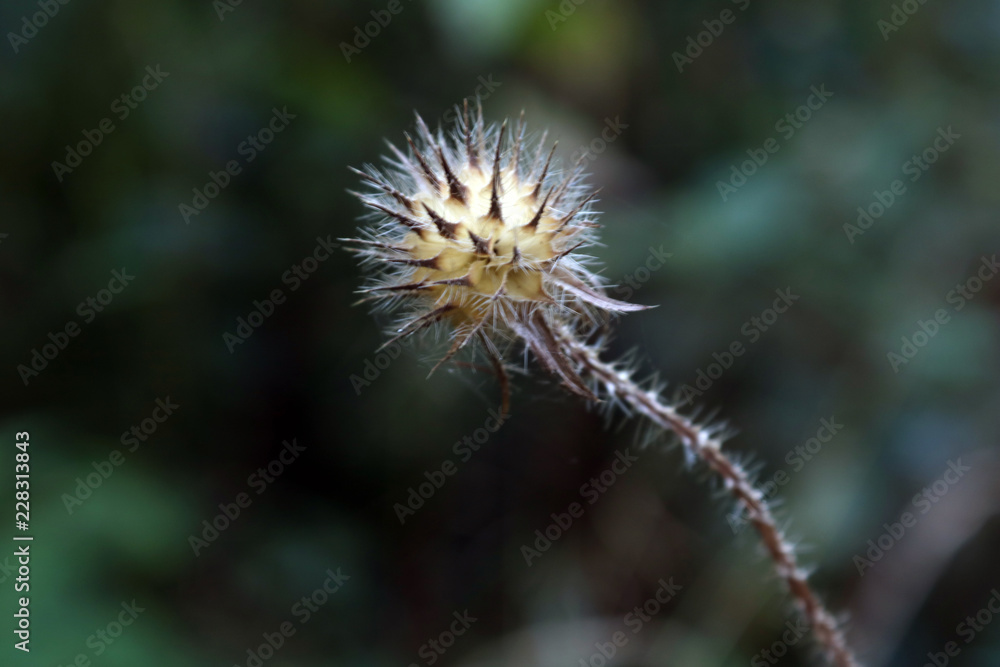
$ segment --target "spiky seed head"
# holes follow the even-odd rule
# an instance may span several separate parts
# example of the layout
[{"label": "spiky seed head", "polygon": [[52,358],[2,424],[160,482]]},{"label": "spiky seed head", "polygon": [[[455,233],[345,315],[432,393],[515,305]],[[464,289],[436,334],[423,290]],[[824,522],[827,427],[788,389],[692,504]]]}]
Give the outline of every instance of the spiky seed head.
[{"label": "spiky seed head", "polygon": [[485,126],[480,105],[472,119],[466,102],[448,136],[440,128],[435,135],[417,115],[417,139],[406,133],[407,151],[388,144],[394,156],[387,169],[354,170],[365,182],[368,192],[355,194],[374,212],[373,221],[354,242],[356,251],[373,276],[361,299],[401,315],[390,342],[440,322],[449,324],[453,342],[442,363],[476,338],[480,342],[503,377],[503,353],[509,343],[523,341],[545,367],[575,391],[592,397],[558,349],[553,332],[556,328],[594,322],[610,313],[639,310],[644,307],[609,299],[582,252],[595,242],[594,194],[586,188],[580,167],[561,174],[544,139],[526,143],[523,113],[512,132],[507,123]]}]

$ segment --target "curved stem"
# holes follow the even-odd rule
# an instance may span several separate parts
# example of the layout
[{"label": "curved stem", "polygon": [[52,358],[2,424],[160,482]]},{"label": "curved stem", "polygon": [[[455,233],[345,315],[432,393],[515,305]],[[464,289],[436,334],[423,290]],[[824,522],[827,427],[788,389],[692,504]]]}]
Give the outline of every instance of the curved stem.
[{"label": "curved stem", "polygon": [[579,367],[581,374],[595,379],[609,395],[617,398],[661,427],[676,434],[690,452],[719,476],[740,507],[746,509],[750,521],[758,532],[778,574],[786,584],[796,603],[812,627],[815,636],[831,664],[841,667],[859,667],[835,620],[809,585],[807,573],[799,565],[793,546],[786,541],[763,494],[754,487],[745,469],[721,450],[722,441],[714,431],[699,425],[662,401],[657,392],[644,390],[632,380],[629,373],[601,360],[597,349],[582,342],[565,326],[557,331],[565,352]]}]

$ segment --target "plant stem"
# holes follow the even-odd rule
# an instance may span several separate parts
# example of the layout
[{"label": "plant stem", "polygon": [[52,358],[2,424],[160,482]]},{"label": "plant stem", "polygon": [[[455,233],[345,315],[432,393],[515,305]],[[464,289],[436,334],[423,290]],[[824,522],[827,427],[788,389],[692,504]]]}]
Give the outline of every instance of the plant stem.
[{"label": "plant stem", "polygon": [[632,380],[629,373],[601,360],[598,349],[581,342],[568,327],[560,327],[558,335],[566,355],[578,365],[581,375],[594,378],[608,394],[615,397],[659,426],[676,434],[690,453],[705,464],[720,477],[740,508],[745,508],[751,522],[759,534],[777,573],[786,584],[797,605],[808,621],[829,662],[837,667],[859,667],[835,620],[808,584],[808,574],[799,566],[793,546],[786,541],[763,494],[753,486],[745,469],[721,450],[722,440],[714,430],[699,425],[662,401],[657,391],[644,390]]}]

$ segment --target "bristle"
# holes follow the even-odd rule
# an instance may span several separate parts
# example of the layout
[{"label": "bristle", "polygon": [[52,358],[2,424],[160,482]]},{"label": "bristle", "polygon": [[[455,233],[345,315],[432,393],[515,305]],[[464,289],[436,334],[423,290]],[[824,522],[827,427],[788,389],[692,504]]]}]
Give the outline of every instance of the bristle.
[{"label": "bristle", "polygon": [[485,124],[483,116],[482,100],[477,97],[477,118],[475,123],[475,127],[477,132],[477,142],[476,147],[479,155],[482,156],[485,149]]},{"label": "bristle", "polygon": [[535,157],[533,161],[531,169],[529,173],[534,175],[538,171],[544,151],[548,134],[548,130],[547,129],[542,132],[537,145]]},{"label": "bristle", "polygon": [[464,139],[467,159],[471,169],[480,170],[478,150],[473,149],[473,129],[469,117],[469,108],[468,99],[465,99],[463,104],[464,134]]},{"label": "bristle", "polygon": [[522,109],[519,117],[514,135],[514,144],[512,150],[512,156],[510,162],[510,167],[516,178],[518,174],[520,158],[520,154],[524,138],[525,126],[524,121],[526,112]]},{"label": "bristle", "polygon": [[557,188],[555,193],[555,197],[552,202],[553,207],[557,207],[562,199],[566,194],[572,184],[577,182],[582,174],[585,155],[581,155],[577,160],[574,167],[562,181]]},{"label": "bristle", "polygon": [[416,122],[419,133],[428,146],[433,146],[437,143],[434,138],[422,117],[417,113],[415,113]]},{"label": "bristle", "polygon": [[[415,170],[411,160],[390,141],[386,140],[385,142],[397,160],[396,166],[406,173],[411,173]],[[384,159],[392,165],[392,161],[387,158]]]},{"label": "bristle", "polygon": [[434,324],[442,319],[445,315],[458,307],[456,304],[445,304],[445,305],[416,317],[405,324],[396,335],[391,338],[376,350],[376,354],[402,338]]}]

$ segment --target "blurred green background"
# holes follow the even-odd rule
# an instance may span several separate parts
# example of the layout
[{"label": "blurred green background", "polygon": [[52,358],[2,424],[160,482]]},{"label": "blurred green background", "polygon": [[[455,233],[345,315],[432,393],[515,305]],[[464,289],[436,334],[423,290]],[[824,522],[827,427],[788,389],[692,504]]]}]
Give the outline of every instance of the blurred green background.
[{"label": "blurred green background", "polygon": [[[352,235],[362,209],[344,190],[359,186],[346,166],[373,162],[412,128],[415,109],[433,125],[465,98],[480,94],[489,121],[526,111],[530,129],[559,139],[563,160],[583,154],[601,195],[604,275],[634,301],[659,307],[621,320],[614,346],[681,390],[709,372],[692,404],[714,408],[740,432],[728,447],[779,486],[783,514],[830,606],[844,612],[850,637],[866,665],[922,665],[953,640],[960,651],[948,665],[1000,665],[1000,623],[959,626],[987,605],[1000,581],[998,461],[1000,282],[982,262],[1000,252],[999,2],[903,3],[850,3],[461,0],[378,2],[13,2],[3,3],[0,266],[3,331],[2,496],[13,516],[14,432],[29,431],[31,444],[31,654],[14,650],[14,542],[0,551],[6,665],[256,665],[320,665],[603,665],[598,649],[669,578],[683,589],[607,662],[619,666],[814,665],[809,642],[779,643],[793,614],[751,531],[735,531],[724,494],[663,441],[640,451],[645,432],[634,422],[589,411],[535,374],[517,378],[511,418],[464,461],[452,447],[485,425],[499,392],[488,376],[463,371],[428,374],[430,351],[406,346],[391,363],[375,354],[384,324],[352,305],[361,276],[350,255],[338,250],[295,289],[281,278],[326,239]],[[520,552],[626,447],[641,458],[529,568]],[[450,459],[458,470],[402,525],[393,507]],[[277,288],[286,297],[243,343],[223,338]],[[232,160],[239,169],[196,216],[182,212]],[[465,611],[477,620],[441,654],[429,646]],[[831,418],[844,426],[808,460],[795,453]],[[251,502],[209,543],[205,525],[240,497]],[[244,143],[270,123],[276,109],[294,115],[266,146]],[[958,135],[925,171],[914,163],[948,127]],[[760,329],[780,288],[800,297],[787,311]],[[883,214],[857,235],[858,210],[893,197]],[[258,648],[285,623],[295,631],[272,656]],[[958,459],[970,469],[954,484],[934,485]],[[859,575],[859,562],[879,539],[890,548]],[[988,276],[967,299],[952,292],[979,271]],[[746,349],[724,369],[710,367],[738,340]],[[145,610],[123,630],[114,624],[131,601]],[[906,511],[916,518],[900,539],[885,537]],[[329,597],[321,588],[336,569],[349,578]],[[107,289],[115,270],[135,276],[118,294]],[[152,420],[158,399],[178,405],[160,424]],[[916,346],[904,365],[886,357],[904,350],[903,336]],[[304,451],[273,465],[292,438]],[[303,624],[301,598],[323,599]],[[808,110],[812,86],[833,95]],[[948,319],[936,329],[925,324],[942,308]],[[271,483],[254,471],[281,468]],[[935,501],[913,499],[928,486]]]}]

